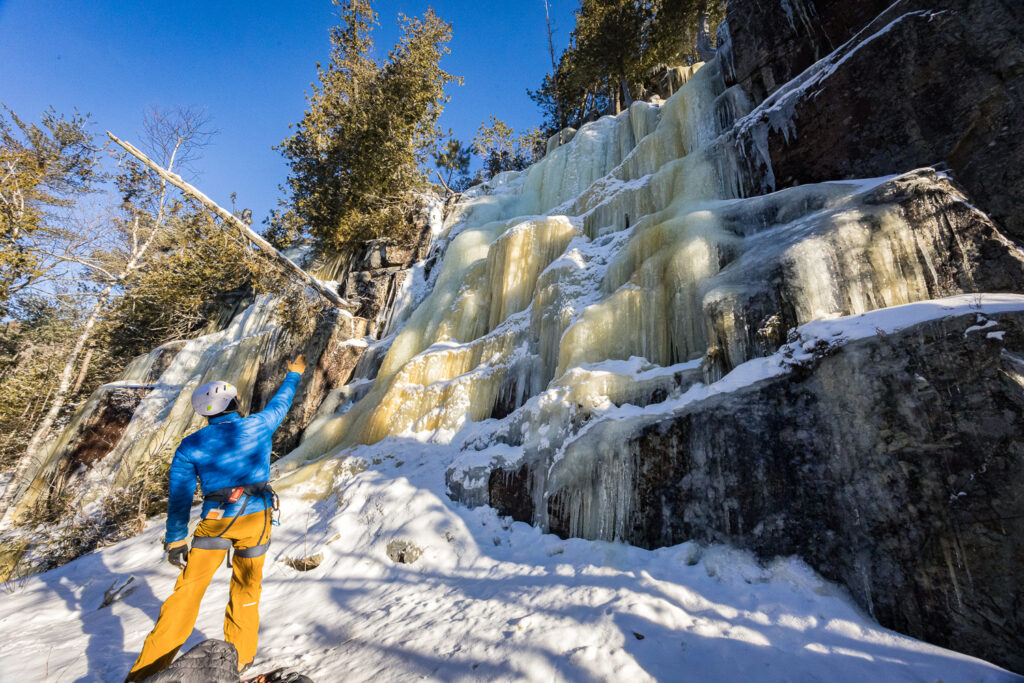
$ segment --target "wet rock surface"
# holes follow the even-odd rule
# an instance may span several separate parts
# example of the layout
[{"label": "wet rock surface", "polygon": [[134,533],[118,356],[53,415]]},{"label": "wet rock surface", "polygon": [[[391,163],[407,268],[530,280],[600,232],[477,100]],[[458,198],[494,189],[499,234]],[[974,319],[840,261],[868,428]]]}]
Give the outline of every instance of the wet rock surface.
[{"label": "wet rock surface", "polygon": [[117,443],[140,402],[152,390],[151,386],[128,387],[115,385],[106,391],[92,418],[80,425],[79,431],[68,444],[65,451],[58,456],[61,468],[66,471],[75,471],[81,467],[88,468],[95,462],[103,458]]},{"label": "wet rock surface", "polygon": [[[729,6],[730,69],[725,65],[726,84],[743,86],[755,104],[768,97],[739,127],[736,142],[754,174],[764,177],[762,188],[746,187],[748,193],[844,178],[879,176],[931,164],[947,164],[974,202],[1013,237],[1024,237],[1024,218],[1019,207],[1024,194],[1024,86],[1024,5],[1003,0],[902,0],[864,23],[878,3],[794,3],[804,7],[792,29],[775,34],[764,26],[790,27],[789,3],[760,3],[742,0]],[[823,36],[852,33],[856,34],[844,45]],[[830,55],[822,51],[833,42],[838,48]]]},{"label": "wet rock surface", "polygon": [[112,451],[120,440],[140,403],[155,387],[148,385],[138,386],[108,385],[96,390],[86,407],[87,413],[77,424],[64,432],[54,450],[50,452],[26,491],[21,494],[21,509],[30,504],[61,493],[72,481],[83,476]]},{"label": "wet rock surface", "polygon": [[369,333],[369,324],[366,319],[353,316],[345,311],[329,310],[321,313],[311,334],[297,338],[284,333],[270,348],[261,364],[257,380],[254,386],[252,404],[254,412],[264,408],[281,384],[287,372],[286,362],[301,352],[306,357],[307,369],[300,381],[293,404],[283,423],[273,436],[274,449],[278,454],[287,452],[298,444],[302,431],[307,426],[330,391],[347,383],[366,346],[362,341]]},{"label": "wet rock surface", "polygon": [[273,438],[275,454],[284,454],[298,446],[303,430],[307,427],[330,392],[349,383],[369,340],[382,336],[394,310],[397,295],[410,275],[409,267],[427,256],[431,243],[429,218],[430,202],[422,201],[413,206],[408,216],[414,237],[411,243],[397,244],[383,240],[374,240],[356,255],[339,256],[320,266],[320,278],[342,278],[345,284],[339,293],[354,303],[350,310],[325,310],[319,314],[311,333],[302,335],[280,332],[265,352],[254,388],[252,401],[253,411],[261,410],[273,396],[286,374],[285,362],[299,353],[305,354],[308,368],[300,382],[291,410]]},{"label": "wet rock surface", "polygon": [[152,384],[158,381],[160,377],[169,367],[179,352],[185,347],[185,341],[174,341],[159,347],[146,372],[143,382],[146,384]]}]

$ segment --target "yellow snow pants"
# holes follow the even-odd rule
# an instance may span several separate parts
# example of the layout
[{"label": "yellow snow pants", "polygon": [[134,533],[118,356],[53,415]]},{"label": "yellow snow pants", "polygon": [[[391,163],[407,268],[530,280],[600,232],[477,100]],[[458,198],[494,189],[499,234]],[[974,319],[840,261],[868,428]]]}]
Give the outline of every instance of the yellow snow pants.
[{"label": "yellow snow pants", "polygon": [[240,667],[252,661],[257,649],[259,618],[258,607],[266,548],[270,544],[270,509],[234,518],[204,519],[197,528],[186,566],[177,579],[173,592],[163,604],[158,618],[125,682],[140,681],[169,666],[179,649],[191,634],[198,615],[201,600],[217,568],[224,562],[228,547],[234,546],[229,602],[225,611],[224,632],[225,640],[234,644],[238,652]]}]

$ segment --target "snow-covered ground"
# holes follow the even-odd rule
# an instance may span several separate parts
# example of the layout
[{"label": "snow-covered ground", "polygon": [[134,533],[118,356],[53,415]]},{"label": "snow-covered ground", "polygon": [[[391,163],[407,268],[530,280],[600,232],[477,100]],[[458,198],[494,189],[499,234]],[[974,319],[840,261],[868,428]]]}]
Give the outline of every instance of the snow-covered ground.
[{"label": "snow-covered ground", "polygon": [[[444,468],[452,457],[451,447],[392,437],[374,446],[355,449],[347,460],[324,463],[315,477],[287,489],[282,498],[284,513],[268,557],[261,610],[263,623],[256,669],[293,665],[317,681],[413,680],[820,681],[1005,681],[1021,679],[990,664],[896,634],[876,625],[839,590],[792,557],[761,566],[749,554],[727,547],[702,547],[690,543],[651,552],[622,544],[558,539],[530,526],[501,519],[489,508],[470,509],[451,503],[444,493]],[[162,561],[162,520],[155,520],[142,535],[42,575],[9,584],[0,596],[0,681],[122,681],[175,580],[177,570]],[[223,567],[214,579],[187,648],[206,638],[221,637],[229,574]],[[404,538],[425,551],[414,564],[397,564],[385,553],[388,542]],[[136,589],[111,606],[100,608],[106,589],[133,576]],[[317,568],[298,572],[283,561],[323,553]]]}]

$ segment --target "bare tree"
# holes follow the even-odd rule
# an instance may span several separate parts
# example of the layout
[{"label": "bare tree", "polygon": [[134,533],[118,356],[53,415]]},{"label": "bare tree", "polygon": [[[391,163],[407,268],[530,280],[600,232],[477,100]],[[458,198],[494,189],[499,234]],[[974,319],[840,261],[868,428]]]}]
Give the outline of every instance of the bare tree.
[{"label": "bare tree", "polygon": [[[39,460],[40,452],[72,389],[75,366],[88,345],[103,311],[118,288],[133,271],[140,267],[155,241],[164,233],[174,197],[167,181],[155,174],[150,180],[151,191],[126,198],[127,219],[123,224],[125,243],[117,266],[104,263],[102,259],[74,257],[75,262],[91,271],[92,276],[103,285],[87,312],[74,344],[62,367],[57,388],[50,399],[47,410],[15,467],[0,502],[0,521],[5,516],[10,506],[22,496],[41,464]],[[191,109],[177,108],[165,111],[155,109],[146,117],[143,135],[146,145],[168,170],[195,160],[209,140],[208,123],[203,112]],[[146,173],[141,167],[137,173]]]}]

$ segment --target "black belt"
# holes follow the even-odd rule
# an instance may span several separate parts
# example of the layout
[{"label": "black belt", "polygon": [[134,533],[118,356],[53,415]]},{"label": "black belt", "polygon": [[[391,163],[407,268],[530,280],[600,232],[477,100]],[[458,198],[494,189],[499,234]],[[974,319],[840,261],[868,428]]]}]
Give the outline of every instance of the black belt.
[{"label": "black belt", "polygon": [[242,489],[242,493],[247,496],[256,496],[268,492],[273,493],[273,489],[267,481],[239,486],[227,487],[213,491],[204,495],[204,501],[223,502],[237,502],[237,497],[235,501],[229,501],[237,489]]}]

